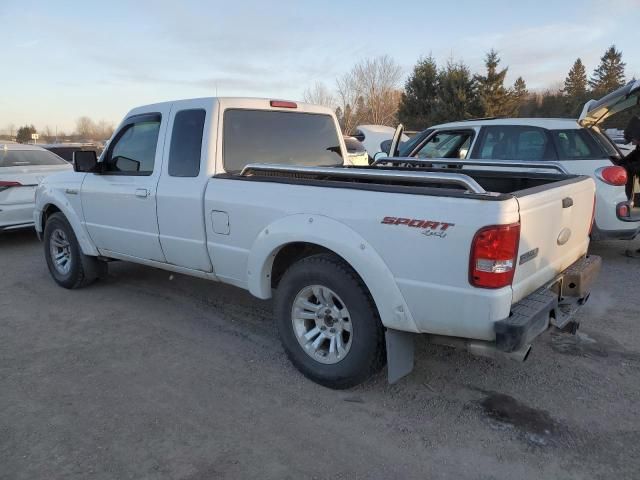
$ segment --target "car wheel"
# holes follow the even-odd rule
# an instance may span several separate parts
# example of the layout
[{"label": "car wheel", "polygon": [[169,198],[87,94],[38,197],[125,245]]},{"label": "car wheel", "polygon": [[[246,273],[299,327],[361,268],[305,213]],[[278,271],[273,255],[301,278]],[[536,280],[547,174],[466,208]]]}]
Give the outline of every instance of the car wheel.
[{"label": "car wheel", "polygon": [[275,302],[276,321],[283,346],[292,363],[306,376],[319,384],[336,389],[350,388],[364,381],[383,367],[385,359],[384,331],[376,308],[363,282],[352,269],[336,256],[328,254],[321,254],[305,258],[297,262],[286,271],[278,286]]},{"label": "car wheel", "polygon": [[60,213],[55,213],[47,219],[44,232],[44,252],[48,268],[53,278],[57,284],[65,288],[72,289],[88,285],[107,272],[106,262],[101,261],[94,257],[84,255],[81,250],[72,228],[65,216]]}]

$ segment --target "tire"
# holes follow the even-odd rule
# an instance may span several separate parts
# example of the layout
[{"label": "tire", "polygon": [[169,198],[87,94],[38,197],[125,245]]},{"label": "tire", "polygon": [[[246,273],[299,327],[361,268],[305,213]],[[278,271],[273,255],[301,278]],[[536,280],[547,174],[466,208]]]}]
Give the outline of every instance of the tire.
[{"label": "tire", "polygon": [[73,229],[64,215],[58,212],[51,215],[47,220],[44,231],[44,252],[48,268],[55,282],[62,287],[69,289],[79,288],[88,285],[106,274],[107,268],[106,262],[100,260],[95,257],[84,255],[81,250]]},{"label": "tire", "polygon": [[291,362],[308,378],[324,386],[334,389],[346,389],[362,383],[382,368],[386,360],[383,328],[376,308],[363,282],[351,268],[335,255],[319,254],[302,259],[291,266],[284,274],[278,286],[275,297],[275,316],[282,344]]}]

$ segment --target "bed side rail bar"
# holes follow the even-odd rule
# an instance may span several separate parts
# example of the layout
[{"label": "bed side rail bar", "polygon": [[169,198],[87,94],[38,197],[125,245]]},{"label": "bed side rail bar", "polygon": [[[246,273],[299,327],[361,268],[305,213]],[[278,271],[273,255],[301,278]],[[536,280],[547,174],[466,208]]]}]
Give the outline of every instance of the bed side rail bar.
[{"label": "bed side rail bar", "polygon": [[479,194],[491,194],[486,191],[470,176],[460,173],[436,172],[404,171],[398,171],[378,169],[361,169],[355,168],[298,166],[275,164],[263,164],[255,163],[246,165],[241,172],[241,176],[250,176],[255,172],[266,172],[308,175],[323,175],[335,178],[393,181],[393,180],[427,184],[436,182],[460,186],[472,193]]},{"label": "bed side rail bar", "polygon": [[550,161],[546,162],[523,161],[507,160],[478,160],[474,159],[466,160],[443,158],[445,159],[424,159],[393,157],[387,158],[379,158],[372,163],[372,166],[395,165],[407,164],[416,166],[433,164],[440,165],[480,166],[486,166],[506,168],[543,169],[554,170],[561,174],[570,174],[560,163]]}]

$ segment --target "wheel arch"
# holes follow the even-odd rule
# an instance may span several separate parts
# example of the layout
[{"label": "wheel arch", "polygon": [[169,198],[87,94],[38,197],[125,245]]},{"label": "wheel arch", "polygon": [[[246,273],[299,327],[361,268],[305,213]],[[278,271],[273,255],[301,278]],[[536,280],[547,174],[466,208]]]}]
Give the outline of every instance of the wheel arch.
[{"label": "wheel arch", "polygon": [[251,293],[259,298],[267,299],[272,297],[272,288],[276,287],[280,278],[289,266],[302,258],[318,253],[332,253],[344,261],[362,280],[373,300],[384,326],[400,330],[418,332],[417,327],[391,272],[375,249],[356,232],[341,222],[320,215],[298,214],[280,219],[263,229],[255,240],[250,252],[248,263],[248,288]]},{"label": "wheel arch", "polygon": [[40,212],[40,218],[36,220],[36,227],[40,232],[44,233],[45,226],[48,218],[55,213],[61,213],[67,220],[71,226],[77,239],[83,254],[91,256],[98,256],[99,252],[90,237],[86,229],[77,214],[68,202],[61,202],[54,199],[50,199],[43,203]]}]

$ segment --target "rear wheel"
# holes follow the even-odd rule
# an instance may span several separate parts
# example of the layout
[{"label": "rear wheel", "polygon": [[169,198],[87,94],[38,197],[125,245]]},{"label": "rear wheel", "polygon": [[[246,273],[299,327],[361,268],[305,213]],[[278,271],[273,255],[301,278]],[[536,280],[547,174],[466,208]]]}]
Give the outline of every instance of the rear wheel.
[{"label": "rear wheel", "polygon": [[321,254],[302,259],[289,268],[280,281],[276,295],[275,308],[276,319],[283,347],[294,365],[307,377],[318,383],[331,388],[342,389],[354,386],[362,382],[381,369],[385,359],[384,332],[376,309],[369,294],[361,280],[349,266],[336,256],[328,254]]},{"label": "rear wheel", "polygon": [[49,271],[58,285],[68,289],[79,288],[89,284],[105,274],[107,269],[106,262],[101,261],[94,257],[85,255],[82,252],[72,228],[64,215],[60,213],[54,213],[47,220],[44,232],[44,251]]}]

